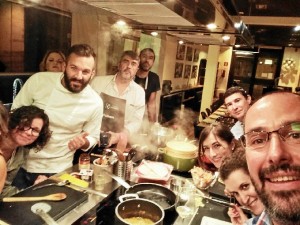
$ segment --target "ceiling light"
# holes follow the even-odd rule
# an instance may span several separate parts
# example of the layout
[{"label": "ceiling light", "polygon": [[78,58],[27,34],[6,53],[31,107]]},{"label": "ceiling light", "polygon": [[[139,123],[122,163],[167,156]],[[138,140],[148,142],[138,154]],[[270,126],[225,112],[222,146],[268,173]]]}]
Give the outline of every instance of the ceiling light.
[{"label": "ceiling light", "polygon": [[236,48],[240,48],[242,46],[240,44],[236,44],[235,46]]},{"label": "ceiling light", "polygon": [[231,38],[230,37],[229,35],[225,35],[221,38],[225,41],[227,41]]},{"label": "ceiling light", "polygon": [[120,20],[115,23],[120,26],[125,26],[126,24],[126,22],[122,20]]},{"label": "ceiling light", "polygon": [[154,31],[152,32],[151,33],[152,36],[157,36],[158,34],[159,33]]},{"label": "ceiling light", "polygon": [[294,31],[299,31],[300,29],[300,25],[297,25],[294,29]]},{"label": "ceiling light", "polygon": [[184,44],[184,43],[181,39],[178,43],[181,45]]},{"label": "ceiling light", "polygon": [[209,23],[211,24],[207,24],[207,28],[211,30],[218,28],[217,27],[217,25],[213,23]]}]

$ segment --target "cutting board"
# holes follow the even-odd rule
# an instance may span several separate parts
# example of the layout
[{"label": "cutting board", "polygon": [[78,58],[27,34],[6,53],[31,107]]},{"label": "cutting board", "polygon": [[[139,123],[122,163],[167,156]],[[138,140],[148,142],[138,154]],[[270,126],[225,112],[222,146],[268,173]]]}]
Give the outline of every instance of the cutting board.
[{"label": "cutting board", "polygon": [[[24,197],[35,196],[43,196],[55,193],[59,193],[62,192],[66,194],[67,198],[61,201],[53,202],[55,201],[47,201],[25,202],[0,202],[0,220],[12,225],[41,225],[45,223],[38,215],[34,214],[31,210],[32,205],[39,202],[44,202],[50,205],[52,209],[47,213],[55,220],[57,220],[64,215],[88,199],[88,194],[73,189],[67,186],[60,187],[56,186],[51,186],[32,191],[32,187],[29,188],[13,196],[15,197],[20,196]],[[48,183],[52,183],[53,181],[46,180],[46,181],[41,182],[45,184]]]}]

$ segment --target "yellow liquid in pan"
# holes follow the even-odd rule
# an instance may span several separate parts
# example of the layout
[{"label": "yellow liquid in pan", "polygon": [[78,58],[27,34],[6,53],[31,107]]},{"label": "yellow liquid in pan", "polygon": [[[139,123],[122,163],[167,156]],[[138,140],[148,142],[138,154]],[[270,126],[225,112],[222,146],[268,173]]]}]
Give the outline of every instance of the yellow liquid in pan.
[{"label": "yellow liquid in pan", "polygon": [[125,221],[131,225],[153,225],[154,223],[153,221],[147,218],[139,217],[133,217],[124,219]]}]

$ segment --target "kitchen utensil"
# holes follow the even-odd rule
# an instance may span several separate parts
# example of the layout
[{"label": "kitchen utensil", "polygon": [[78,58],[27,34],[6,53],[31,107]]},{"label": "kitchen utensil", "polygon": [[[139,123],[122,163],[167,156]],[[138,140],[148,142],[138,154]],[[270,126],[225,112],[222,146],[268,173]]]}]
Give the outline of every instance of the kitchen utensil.
[{"label": "kitchen utensil", "polygon": [[163,208],[164,210],[169,211],[174,210],[177,199],[175,193],[169,189],[161,185],[152,183],[140,183],[132,186],[125,191],[126,194],[138,193],[139,198],[147,199],[155,202]]},{"label": "kitchen utensil", "polygon": [[64,181],[61,181],[57,183],[55,182],[56,183],[51,183],[38,186],[35,187],[31,190],[37,190],[45,187],[54,186],[63,186],[68,185],[71,183],[67,180],[62,180]]},{"label": "kitchen utensil", "polygon": [[152,223],[155,225],[163,225],[163,221],[165,214],[165,213],[161,206],[154,202],[146,199],[137,198],[124,200],[127,196],[128,195],[124,195],[119,197],[120,201],[120,202],[115,209],[115,213],[121,225],[122,224],[128,224],[124,219],[132,218],[135,217],[139,217],[147,219],[149,219],[154,222]]},{"label": "kitchen utensil", "polygon": [[121,185],[127,189],[131,187],[125,180],[120,177],[113,174],[106,170],[104,170],[106,174],[107,174]]},{"label": "kitchen utensil", "polygon": [[40,216],[46,223],[48,225],[58,225],[58,223],[47,213],[51,210],[51,206],[49,204],[45,203],[36,203],[31,207],[31,211],[36,214]]},{"label": "kitchen utensil", "polygon": [[63,200],[68,196],[64,193],[54,193],[56,194],[51,194],[46,196],[32,197],[5,197],[3,198],[3,202],[19,202],[36,201],[59,201]]}]

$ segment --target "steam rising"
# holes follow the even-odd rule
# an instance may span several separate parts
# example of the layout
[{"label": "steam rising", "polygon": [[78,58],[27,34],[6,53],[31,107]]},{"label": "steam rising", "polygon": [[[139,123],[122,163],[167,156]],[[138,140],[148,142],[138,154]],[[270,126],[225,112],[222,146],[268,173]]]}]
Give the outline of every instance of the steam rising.
[{"label": "steam rising", "polygon": [[[163,148],[167,142],[172,140],[187,141],[192,142],[197,145],[195,142],[194,131],[194,123],[198,118],[197,113],[189,109],[176,110],[174,119],[166,123],[161,125],[157,124],[150,126],[148,121],[144,121],[141,133],[132,136],[130,140],[131,146],[137,149],[138,153],[134,161],[140,160],[144,158],[154,160],[156,160],[158,156],[158,148]],[[162,133],[155,132],[158,125],[164,128],[169,128],[167,133],[162,132]]]}]

